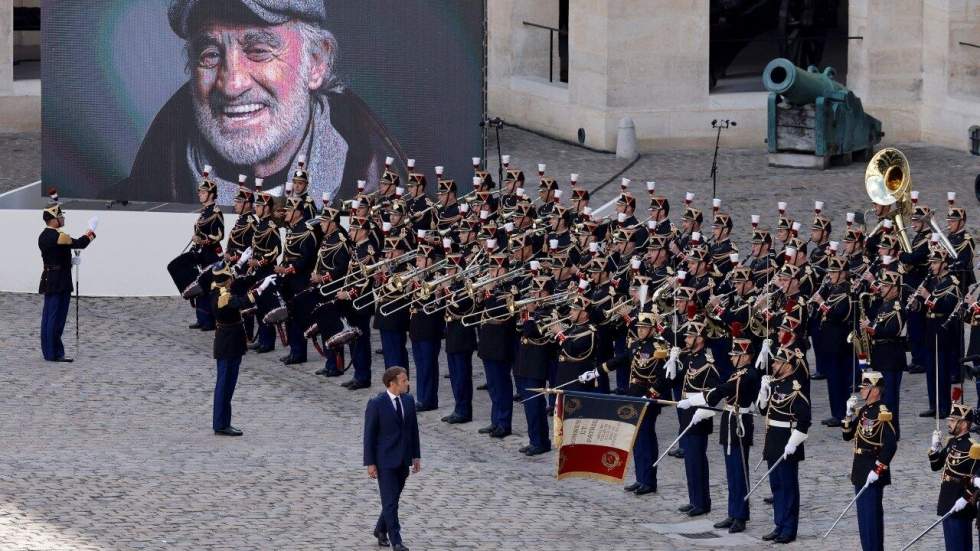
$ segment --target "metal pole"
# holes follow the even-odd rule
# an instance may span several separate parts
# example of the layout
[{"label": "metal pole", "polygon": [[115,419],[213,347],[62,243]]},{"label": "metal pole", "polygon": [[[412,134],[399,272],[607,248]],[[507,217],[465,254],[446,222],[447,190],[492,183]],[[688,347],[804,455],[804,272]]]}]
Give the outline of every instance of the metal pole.
[{"label": "metal pole", "polygon": [[716,189],[717,169],[717,160],[720,143],[720,135],[722,127],[721,125],[717,125],[717,131],[716,142],[713,159],[711,171],[712,183],[712,198],[717,197]]},{"label": "metal pole", "polygon": [[[75,346],[75,355],[77,359],[80,355],[79,352],[80,334],[79,313],[80,291],[80,268],[78,264],[75,265],[75,291],[76,295],[75,306],[75,331],[76,335]],[[76,249],[74,252],[76,258],[80,258],[81,251]]]},{"label": "metal pole", "polygon": [[553,48],[554,30],[549,30],[549,83],[553,82]]}]

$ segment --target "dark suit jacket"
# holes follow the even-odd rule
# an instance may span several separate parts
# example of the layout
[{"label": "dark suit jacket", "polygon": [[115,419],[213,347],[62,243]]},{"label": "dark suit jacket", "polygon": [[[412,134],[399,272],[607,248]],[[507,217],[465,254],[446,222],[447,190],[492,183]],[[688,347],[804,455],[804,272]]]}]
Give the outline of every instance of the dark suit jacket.
[{"label": "dark suit jacket", "polygon": [[85,249],[91,241],[87,235],[75,239],[67,234],[55,229],[48,227],[43,230],[38,239],[38,245],[41,252],[44,267],[39,285],[39,293],[45,294],[52,293],[73,292],[71,277],[71,265],[72,249]]},{"label": "dark suit jacket", "polygon": [[409,394],[402,394],[401,399],[404,417],[404,421],[400,420],[393,404],[385,390],[373,398],[368,402],[365,414],[364,435],[364,466],[375,465],[380,469],[392,469],[410,465],[415,458],[420,458],[419,432],[414,398]]}]

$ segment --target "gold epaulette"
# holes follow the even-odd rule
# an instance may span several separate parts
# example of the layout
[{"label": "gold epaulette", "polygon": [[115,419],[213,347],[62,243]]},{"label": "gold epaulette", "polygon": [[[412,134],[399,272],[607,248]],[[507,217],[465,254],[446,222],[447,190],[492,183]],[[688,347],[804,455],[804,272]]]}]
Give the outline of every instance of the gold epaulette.
[{"label": "gold epaulette", "polygon": [[72,245],[72,240],[71,236],[66,233],[58,231],[58,235],[57,244],[60,245]]},{"label": "gold epaulette", "polygon": [[890,422],[893,418],[893,414],[887,408],[884,404],[880,404],[879,409],[878,420],[884,422]]},{"label": "gold epaulette", "polygon": [[221,286],[219,289],[219,295],[217,303],[218,307],[221,308],[226,307],[231,298],[231,294],[227,287]]},{"label": "gold epaulette", "polygon": [[669,349],[655,347],[653,355],[653,359],[664,359],[668,358],[669,354]]},{"label": "gold epaulette", "polygon": [[973,460],[980,460],[980,444],[979,444],[971,440],[971,446],[969,452],[969,458]]}]

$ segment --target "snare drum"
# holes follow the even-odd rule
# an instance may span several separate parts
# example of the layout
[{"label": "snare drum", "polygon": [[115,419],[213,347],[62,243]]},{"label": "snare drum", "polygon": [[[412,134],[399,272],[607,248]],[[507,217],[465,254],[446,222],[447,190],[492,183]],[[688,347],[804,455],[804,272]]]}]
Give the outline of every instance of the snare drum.
[{"label": "snare drum", "polygon": [[274,285],[270,285],[264,292],[258,294],[256,298],[256,306],[257,318],[267,325],[273,325],[286,321],[288,314],[286,304],[278,288]]}]

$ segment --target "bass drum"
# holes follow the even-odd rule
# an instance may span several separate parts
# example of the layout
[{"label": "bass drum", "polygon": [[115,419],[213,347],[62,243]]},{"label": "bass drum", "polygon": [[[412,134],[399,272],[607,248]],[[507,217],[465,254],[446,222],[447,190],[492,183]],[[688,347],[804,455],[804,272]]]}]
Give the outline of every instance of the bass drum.
[{"label": "bass drum", "polygon": [[210,292],[213,281],[213,275],[210,269],[204,269],[195,280],[182,291],[182,297],[189,300],[208,294]]},{"label": "bass drum", "polygon": [[308,338],[314,338],[318,335],[326,340],[334,336],[344,329],[345,325],[340,315],[340,311],[337,302],[321,302],[311,313],[311,322],[307,325],[307,329],[304,334]]},{"label": "bass drum", "polygon": [[285,301],[282,296],[278,288],[274,285],[270,285],[264,292],[257,294],[256,301],[256,312],[257,318],[263,323],[267,325],[273,325],[284,322],[288,317],[288,313]]},{"label": "bass drum", "polygon": [[167,270],[171,277],[179,293],[184,294],[185,290],[194,285],[197,281],[202,272],[199,266],[199,256],[197,252],[191,251],[180,254],[167,265]]}]

